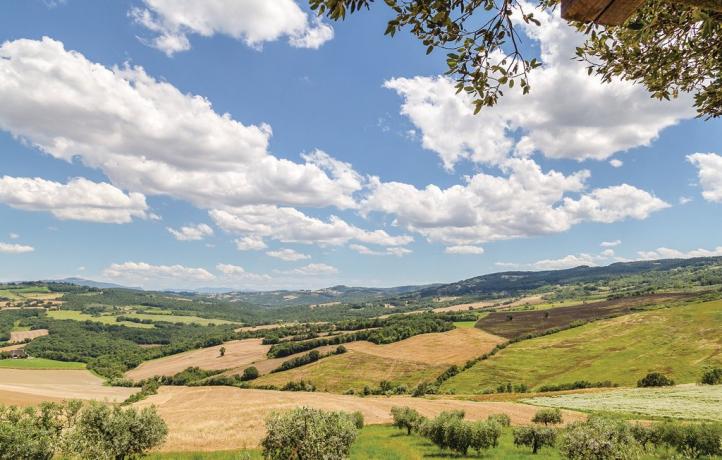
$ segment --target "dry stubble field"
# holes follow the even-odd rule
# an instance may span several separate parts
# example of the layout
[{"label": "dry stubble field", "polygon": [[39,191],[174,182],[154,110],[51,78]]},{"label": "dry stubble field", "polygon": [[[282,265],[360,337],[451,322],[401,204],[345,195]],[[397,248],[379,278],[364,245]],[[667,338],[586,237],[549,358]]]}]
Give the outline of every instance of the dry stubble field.
[{"label": "dry stubble field", "polygon": [[256,362],[266,360],[266,354],[271,346],[262,344],[261,339],[248,339],[228,342],[222,345],[227,349],[224,357],[220,357],[220,351],[221,346],[217,346],[189,351],[145,362],[136,368],[126,372],[127,377],[136,380],[140,380],[155,376],[171,376],[190,367],[198,367],[208,370],[216,370],[247,367]]},{"label": "dry stubble field", "polygon": [[85,370],[42,370],[0,369],[0,404],[11,405],[30,405],[37,404],[43,401],[58,401],[72,399],[94,400],[112,402],[121,402],[139,390],[134,388],[125,388],[104,386],[102,379]]},{"label": "dry stubble field", "polygon": [[[391,423],[390,411],[393,406],[411,406],[426,416],[432,417],[443,411],[458,409],[465,410],[468,420],[479,420],[495,413],[507,413],[515,424],[528,424],[538,408],[533,406],[508,402],[480,402],[404,397],[360,397],[321,393],[289,392],[258,390],[246,390],[230,387],[162,387],[158,394],[136,404],[137,408],[154,405],[170,427],[167,442],[162,446],[161,451],[202,451],[225,450],[256,447],[265,434],[264,419],[270,412],[304,406],[326,410],[361,411],[367,424]],[[564,411],[565,421],[579,420],[585,417],[579,412]]]}]

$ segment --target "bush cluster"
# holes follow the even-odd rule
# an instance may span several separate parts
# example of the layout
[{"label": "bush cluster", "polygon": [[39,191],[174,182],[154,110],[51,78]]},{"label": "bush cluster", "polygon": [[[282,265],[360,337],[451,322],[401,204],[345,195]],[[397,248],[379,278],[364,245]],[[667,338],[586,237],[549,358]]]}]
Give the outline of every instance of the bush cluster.
[{"label": "bush cluster", "polygon": [[658,372],[651,372],[637,382],[637,387],[654,387],[671,386],[675,384],[673,380]]},{"label": "bush cluster", "polygon": [[85,405],[76,400],[61,404],[45,403],[38,408],[24,408],[0,406],[0,460],[23,460],[50,459],[57,456],[73,458],[108,460],[119,460],[136,458],[162,443],[167,435],[167,426],[153,408],[146,408],[140,411],[133,408],[124,409],[94,402]]},{"label": "bush cluster", "polygon": [[266,421],[267,434],[261,444],[265,458],[271,460],[302,460],[315,459],[340,460],[348,458],[351,446],[358,434],[359,425],[363,426],[363,418],[360,413],[352,414],[340,412],[328,412],[303,407],[286,412],[272,414]]}]

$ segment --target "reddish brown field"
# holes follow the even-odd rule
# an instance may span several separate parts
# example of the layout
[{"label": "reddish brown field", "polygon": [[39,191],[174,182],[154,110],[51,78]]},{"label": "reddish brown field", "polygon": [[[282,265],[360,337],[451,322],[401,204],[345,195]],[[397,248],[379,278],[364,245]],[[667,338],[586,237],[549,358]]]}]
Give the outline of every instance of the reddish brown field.
[{"label": "reddish brown field", "polygon": [[[161,451],[202,451],[223,450],[256,447],[265,433],[264,418],[273,411],[286,410],[303,406],[326,410],[361,411],[367,424],[391,423],[390,411],[393,406],[411,406],[426,416],[432,417],[443,411],[458,409],[465,411],[467,420],[479,420],[495,413],[507,413],[515,424],[527,424],[539,408],[511,402],[475,402],[471,401],[401,397],[359,397],[322,393],[287,392],[256,390],[246,390],[230,387],[162,387],[158,394],[136,404],[140,407],[155,406],[169,426],[169,436]],[[585,416],[577,412],[564,411],[565,421],[580,420]]]},{"label": "reddish brown field", "polygon": [[655,294],[590,303],[550,309],[514,312],[491,312],[476,323],[476,327],[496,335],[508,338],[514,338],[525,335],[538,333],[555,328],[565,327],[576,321],[590,321],[640,311],[643,307],[677,301],[692,297],[692,294]]}]

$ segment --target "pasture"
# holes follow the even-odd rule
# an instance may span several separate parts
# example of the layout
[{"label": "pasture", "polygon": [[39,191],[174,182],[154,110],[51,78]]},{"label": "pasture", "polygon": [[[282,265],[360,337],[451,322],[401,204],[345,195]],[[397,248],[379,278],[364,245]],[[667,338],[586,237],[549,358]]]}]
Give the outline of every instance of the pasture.
[{"label": "pasture", "polygon": [[[361,411],[368,425],[391,423],[390,409],[395,406],[411,406],[426,416],[432,417],[443,411],[458,409],[464,410],[468,420],[483,419],[493,413],[507,413],[515,424],[528,424],[538,408],[528,405],[504,402],[478,402],[455,400],[401,397],[359,397],[321,393],[287,392],[256,390],[246,390],[230,387],[162,387],[157,394],[135,404],[138,408],[154,405],[169,426],[169,437],[160,450],[169,452],[186,451],[206,451],[255,448],[265,433],[264,418],[273,411],[305,406],[326,410]],[[585,418],[582,413],[565,411],[565,419],[569,421]]]},{"label": "pasture", "polygon": [[70,399],[94,400],[112,402],[121,402],[136,392],[137,388],[124,388],[105,386],[103,380],[86,370],[0,369],[0,404],[22,404],[26,405],[37,404],[43,401],[56,401]]},{"label": "pasture", "polygon": [[669,376],[679,383],[695,382],[700,378],[702,366],[722,364],[722,355],[718,352],[722,346],[722,300],[632,314],[596,322],[550,335],[514,343],[487,360],[481,361],[471,368],[446,381],[441,389],[464,393],[479,393],[503,383],[525,384],[532,388],[545,384],[571,383],[577,380],[600,381],[608,380],[621,385],[634,386],[637,380],[651,371],[659,371]]},{"label": "pasture", "polygon": [[218,319],[209,319],[196,316],[177,315],[162,313],[154,314],[144,313],[134,313],[129,313],[122,315],[132,318],[136,318],[142,320],[148,320],[156,322],[163,321],[175,323],[192,324],[197,324],[203,326],[214,324],[216,325],[227,324],[234,324],[230,321]]},{"label": "pasture", "polygon": [[545,397],[537,397],[523,401],[528,403],[543,406],[564,408],[585,411],[595,411],[616,412],[644,417],[668,417],[680,419],[722,421],[722,385],[703,385],[688,384],[671,387],[620,389],[608,391]]},{"label": "pasture", "polygon": [[116,315],[109,314],[97,315],[91,315],[73,310],[54,310],[46,312],[49,318],[60,320],[89,321],[110,325],[120,325],[137,328],[153,328],[153,324],[144,324],[127,321],[118,322]]},{"label": "pasture", "polygon": [[59,361],[41,358],[29,358],[25,359],[8,359],[0,360],[0,369],[30,369],[53,370],[72,370],[85,369],[86,367],[85,363]]},{"label": "pasture", "polygon": [[144,362],[138,367],[127,372],[126,376],[134,380],[140,380],[155,376],[171,376],[190,367],[198,367],[208,370],[216,370],[247,367],[258,361],[266,360],[266,354],[271,346],[262,344],[259,338],[226,342],[222,345],[226,350],[225,356],[220,357],[220,346],[209,347],[176,354],[153,360]]},{"label": "pasture", "polygon": [[657,305],[691,298],[690,294],[655,294],[604,301],[598,301],[571,306],[548,309],[511,312],[492,312],[478,321],[476,327],[491,333],[511,339],[529,334],[537,334],[550,329],[566,327],[575,322],[584,322],[631,313],[646,306]]}]

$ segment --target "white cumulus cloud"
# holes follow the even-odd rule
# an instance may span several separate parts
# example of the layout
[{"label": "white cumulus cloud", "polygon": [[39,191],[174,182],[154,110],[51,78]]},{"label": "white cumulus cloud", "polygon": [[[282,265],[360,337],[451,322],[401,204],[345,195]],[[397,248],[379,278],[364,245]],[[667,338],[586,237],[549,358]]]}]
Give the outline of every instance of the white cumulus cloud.
[{"label": "white cumulus cloud", "polygon": [[[535,17],[541,21],[541,27],[519,24],[540,46],[544,66],[530,73],[531,94],[523,95],[519,89],[507,90],[496,107],[482,109],[478,115],[473,114],[472,98],[464,92],[457,93],[452,80],[446,77],[393,78],[384,84],[404,98],[401,111],[420,131],[423,146],[439,155],[445,168],[452,169],[457,162],[464,159],[477,163],[495,165],[511,154],[526,155],[539,151],[549,158],[605,160],[617,152],[648,145],[666,128],[695,115],[690,95],[682,95],[679,99],[661,102],[653,99],[642,86],[617,80],[604,85],[597,76],[588,76],[584,64],[574,60],[576,48],[585,38],[561,19],[558,7],[555,13],[535,11]],[[521,135],[517,143],[514,136],[519,131]]]},{"label": "white cumulus cloud", "polygon": [[17,209],[49,212],[59,219],[121,224],[130,222],[135,218],[145,219],[153,216],[149,213],[145,198],[141,193],[125,193],[109,183],[98,183],[82,178],[72,179],[66,184],[38,178],[27,178],[3,176],[0,180],[0,202]]},{"label": "white cumulus cloud", "polygon": [[279,250],[267,251],[266,254],[271,257],[280,259],[284,261],[296,261],[309,259],[311,258],[309,255],[301,253],[295,250],[288,248],[284,248]]},{"label": "white cumulus cloud", "polygon": [[124,263],[115,263],[104,269],[103,276],[109,279],[129,284],[138,285],[145,287],[156,287],[161,288],[193,286],[199,283],[212,281],[217,278],[204,268],[199,268],[187,267],[179,264],[173,265],[154,265],[143,262],[126,262]]},{"label": "white cumulus cloud", "polygon": [[650,251],[638,251],[639,259],[648,260],[678,258],[713,257],[722,256],[722,246],[720,246],[710,250],[702,248],[688,251],[684,251],[663,247]]},{"label": "white cumulus cloud", "polygon": [[179,229],[175,229],[168,227],[167,229],[178,241],[195,241],[203,239],[214,234],[213,228],[206,224],[200,224],[196,225],[183,226]]},{"label": "white cumulus cloud", "polygon": [[26,253],[35,251],[34,247],[26,245],[6,243],[0,241],[0,253],[15,254]]},{"label": "white cumulus cloud", "polygon": [[265,42],[275,41],[285,36],[293,47],[317,49],[324,43],[332,39],[334,34],[332,27],[318,19],[310,19],[294,0],[144,0],[145,7],[133,7],[129,13],[133,20],[157,35],[149,41],[149,44],[169,55],[191,49],[189,35],[199,35],[203,37],[210,37],[218,34],[228,36],[241,41],[254,48],[259,48]]},{"label": "white cumulus cloud", "polygon": [[722,202],[722,156],[712,153],[695,153],[687,157],[690,162],[698,169],[698,173],[699,181],[703,191],[702,194],[705,200],[713,202]]},{"label": "white cumulus cloud", "polygon": [[482,247],[470,245],[457,245],[451,246],[446,247],[444,252],[448,254],[453,254],[476,255],[480,255],[484,253],[484,249]]},{"label": "white cumulus cloud", "polygon": [[349,166],[332,159],[322,152],[314,152],[304,164],[278,158],[267,151],[272,129],[267,124],[245,125],[226,114],[216,113],[208,100],[200,96],[183,93],[169,83],[153,78],[140,67],[125,66],[109,68],[90,61],[79,53],[66,50],[61,42],[48,38],[40,40],[22,39],[3,43],[0,52],[0,128],[33,145],[55,158],[70,161],[77,157],[87,166],[101,170],[114,185],[123,189],[148,195],[169,195],[205,208],[265,203],[289,205],[355,207],[353,193],[361,189],[362,185]]}]

